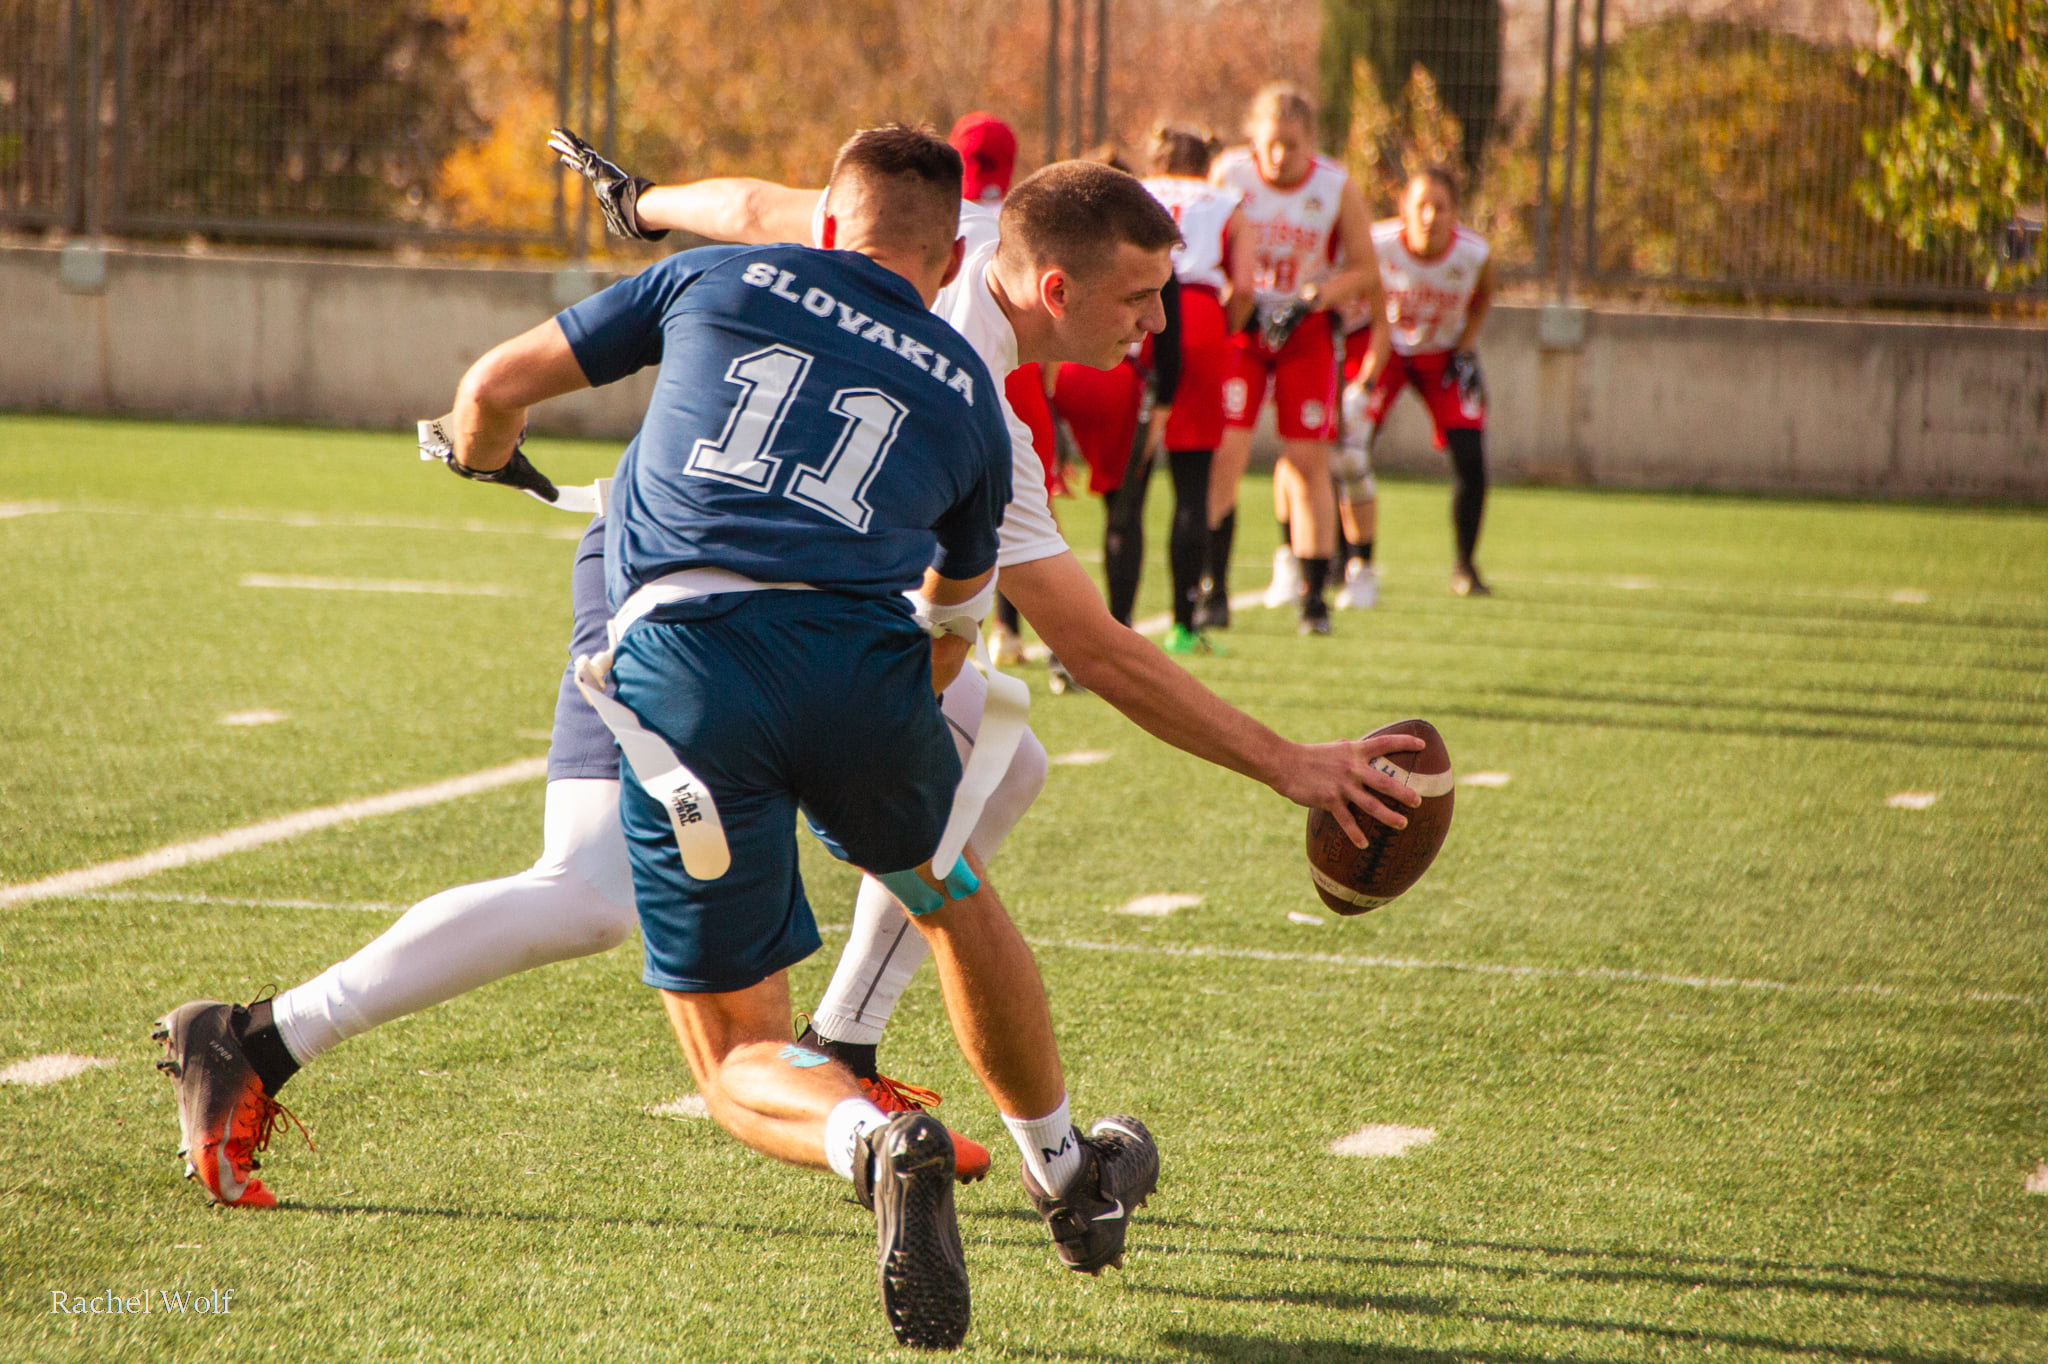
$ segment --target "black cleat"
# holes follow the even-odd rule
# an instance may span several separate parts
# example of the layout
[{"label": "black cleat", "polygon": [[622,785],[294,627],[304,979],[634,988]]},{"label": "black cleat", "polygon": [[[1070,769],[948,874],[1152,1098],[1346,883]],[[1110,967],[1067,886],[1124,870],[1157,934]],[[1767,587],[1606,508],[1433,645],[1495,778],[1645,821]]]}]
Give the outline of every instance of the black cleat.
[{"label": "black cleat", "polygon": [[1315,606],[1322,609],[1314,609],[1305,603],[1297,628],[1298,634],[1305,636],[1328,636],[1332,631],[1330,616],[1327,607],[1318,601]]},{"label": "black cleat", "polygon": [[1144,1124],[1132,1116],[1116,1115],[1099,1119],[1086,1137],[1074,1132],[1083,1152],[1083,1167],[1065,1193],[1057,1198],[1044,1194],[1027,1169],[1022,1176],[1027,1196],[1048,1225],[1061,1261],[1074,1271],[1095,1275],[1107,1267],[1122,1266],[1129,1215],[1141,1207],[1156,1188],[1160,1170],[1160,1155]]},{"label": "black cleat", "polygon": [[1194,614],[1195,629],[1228,629],[1231,622],[1230,604],[1226,593],[1212,590],[1198,601]]},{"label": "black cleat", "polygon": [[926,1113],[912,1112],[896,1115],[886,1126],[869,1130],[856,1157],[855,1189],[858,1200],[876,1214],[877,1262],[881,1301],[897,1342],[915,1348],[956,1350],[964,1340],[970,1322],[970,1290],[953,1200],[954,1148],[945,1128]]},{"label": "black cleat", "polygon": [[1450,588],[1453,594],[1463,597],[1484,597],[1492,595],[1490,587],[1482,580],[1474,566],[1467,565],[1460,568],[1453,573],[1450,584]]}]

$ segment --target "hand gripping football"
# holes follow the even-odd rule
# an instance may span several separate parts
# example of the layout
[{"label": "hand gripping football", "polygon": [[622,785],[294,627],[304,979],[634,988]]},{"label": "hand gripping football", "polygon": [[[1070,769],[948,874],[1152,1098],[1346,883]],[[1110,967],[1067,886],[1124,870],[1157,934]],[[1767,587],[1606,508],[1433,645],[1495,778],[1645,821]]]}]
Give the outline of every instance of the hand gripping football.
[{"label": "hand gripping football", "polygon": [[1355,847],[1330,812],[1318,809],[1308,815],[1307,852],[1313,882],[1325,905],[1340,915],[1357,915],[1378,907],[1404,893],[1425,873],[1441,847],[1452,820],[1454,780],[1449,753],[1437,729],[1419,718],[1388,725],[1366,737],[1405,733],[1424,739],[1426,747],[1418,751],[1399,751],[1374,759],[1374,765],[1404,781],[1423,798],[1419,807],[1411,809],[1389,798],[1384,803],[1408,816],[1408,826],[1397,831],[1372,819],[1354,806],[1352,813],[1369,838],[1364,848]]}]

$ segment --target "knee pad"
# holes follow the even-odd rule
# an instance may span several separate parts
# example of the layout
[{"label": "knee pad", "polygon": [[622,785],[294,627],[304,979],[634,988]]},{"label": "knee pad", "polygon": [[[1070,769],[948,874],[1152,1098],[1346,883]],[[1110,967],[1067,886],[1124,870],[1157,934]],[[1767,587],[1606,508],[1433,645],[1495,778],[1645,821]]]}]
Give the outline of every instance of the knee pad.
[{"label": "knee pad", "polygon": [[1347,424],[1342,442],[1333,453],[1331,467],[1338,484],[1342,501],[1350,503],[1368,501],[1376,496],[1376,484],[1370,462],[1370,429]]},{"label": "knee pad", "polygon": [[931,886],[913,870],[874,874],[876,880],[901,902],[911,915],[920,916],[938,910],[948,903],[974,893],[981,884],[964,857],[959,857],[943,881],[945,890],[943,894]]}]

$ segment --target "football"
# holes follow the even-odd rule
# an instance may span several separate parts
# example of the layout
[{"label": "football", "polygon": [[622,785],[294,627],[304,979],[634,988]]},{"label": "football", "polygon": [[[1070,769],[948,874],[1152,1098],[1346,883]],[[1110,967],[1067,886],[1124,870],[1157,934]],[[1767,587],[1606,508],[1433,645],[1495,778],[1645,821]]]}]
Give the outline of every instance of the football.
[{"label": "football", "polygon": [[1451,823],[1454,799],[1454,778],[1448,749],[1434,725],[1416,718],[1384,726],[1366,738],[1392,734],[1409,734],[1426,741],[1423,750],[1388,753],[1374,760],[1375,767],[1400,778],[1423,798],[1414,810],[1388,799],[1387,805],[1408,815],[1407,827],[1397,830],[1375,821],[1353,806],[1353,814],[1369,838],[1365,848],[1355,847],[1330,812],[1318,809],[1308,814],[1307,852],[1313,884],[1326,905],[1340,915],[1357,915],[1384,905],[1413,886],[1431,864],[1442,845]]}]

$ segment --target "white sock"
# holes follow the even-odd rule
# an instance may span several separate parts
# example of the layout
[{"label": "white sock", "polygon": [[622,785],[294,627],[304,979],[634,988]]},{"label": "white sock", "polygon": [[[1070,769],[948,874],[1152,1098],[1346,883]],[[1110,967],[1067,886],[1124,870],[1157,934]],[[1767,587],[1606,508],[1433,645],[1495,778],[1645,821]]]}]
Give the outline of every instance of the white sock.
[{"label": "white sock", "polygon": [[[871,1046],[880,1042],[887,1022],[929,952],[925,940],[897,901],[872,878],[863,878],[855,907],[853,925],[835,973],[812,1015],[812,1024],[824,1038]],[[990,796],[968,843],[984,862],[991,861],[1043,786],[1048,769],[1044,746],[1027,730],[1001,782]],[[965,761],[986,700],[986,681],[976,668],[965,668],[942,697],[942,707]]]},{"label": "white sock", "polygon": [[1067,1099],[1063,1097],[1056,1110],[1042,1117],[1031,1119],[1004,1116],[1002,1120],[1020,1151],[1025,1165],[1040,1188],[1053,1196],[1063,1193],[1081,1169],[1082,1155],[1071,1121]]},{"label": "white sock", "polygon": [[890,1119],[871,1102],[863,1098],[849,1098],[836,1105],[828,1115],[823,1140],[825,1155],[832,1171],[850,1182],[854,1177],[854,1162],[861,1138],[871,1129],[887,1125]]},{"label": "white sock", "polygon": [[277,996],[272,1007],[282,1041],[302,1065],[350,1037],[493,982],[546,963],[603,952],[625,940],[637,922],[627,856],[618,814],[619,782],[599,779],[565,779],[547,784],[542,858],[519,875],[444,891],[416,904],[366,947],[312,979]]}]

